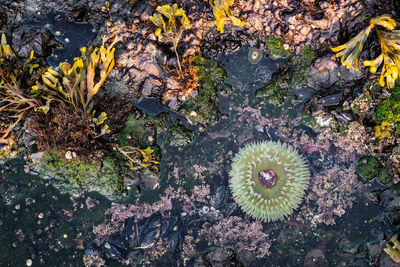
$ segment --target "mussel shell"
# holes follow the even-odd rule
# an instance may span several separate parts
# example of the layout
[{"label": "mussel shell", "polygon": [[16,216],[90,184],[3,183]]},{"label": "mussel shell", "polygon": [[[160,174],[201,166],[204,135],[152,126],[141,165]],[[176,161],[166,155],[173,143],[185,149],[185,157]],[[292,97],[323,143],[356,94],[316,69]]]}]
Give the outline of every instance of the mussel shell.
[{"label": "mussel shell", "polygon": [[148,229],[159,228],[161,227],[161,223],[162,219],[161,213],[157,212],[155,213],[154,213],[149,217],[145,220],[143,224],[141,224],[142,226],[139,233],[140,239],[141,239],[148,233]]},{"label": "mussel shell", "polygon": [[225,217],[229,217],[230,216],[235,212],[237,208],[237,204],[234,202],[230,202],[232,203],[228,203],[225,210]]},{"label": "mussel shell", "polygon": [[161,237],[164,238],[168,236],[173,228],[177,225],[178,221],[178,217],[176,216],[171,216],[170,218],[166,219],[162,222],[161,231]]},{"label": "mussel shell", "polygon": [[107,253],[105,254],[112,259],[121,259],[125,257],[126,257],[127,253],[126,249],[124,249],[122,245],[115,241],[111,240],[105,242],[101,245],[101,249],[103,253]]},{"label": "mussel shell", "polygon": [[224,184],[217,189],[216,193],[211,202],[214,208],[219,209],[222,204],[225,197],[226,192],[227,190],[227,188]]},{"label": "mussel shell", "polygon": [[127,219],[126,219],[124,223],[123,231],[120,233],[123,240],[126,246],[132,248],[137,246],[138,240],[138,228],[136,223],[134,217],[132,217]]},{"label": "mussel shell", "polygon": [[181,238],[179,233],[177,232],[172,232],[168,237],[168,247],[170,252],[175,253],[177,251]]},{"label": "mussel shell", "polygon": [[138,248],[149,248],[153,246],[160,236],[160,228],[152,228],[148,230],[142,237],[140,241],[140,247]]}]

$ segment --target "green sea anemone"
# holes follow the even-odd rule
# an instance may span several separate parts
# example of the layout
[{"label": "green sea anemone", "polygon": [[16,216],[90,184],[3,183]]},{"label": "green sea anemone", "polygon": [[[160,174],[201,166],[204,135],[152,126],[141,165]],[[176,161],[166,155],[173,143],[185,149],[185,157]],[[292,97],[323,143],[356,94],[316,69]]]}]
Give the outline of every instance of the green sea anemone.
[{"label": "green sea anemone", "polygon": [[259,49],[255,48],[250,48],[249,52],[248,53],[248,59],[251,64],[258,64],[261,60],[263,56],[263,51]]},{"label": "green sea anemone", "polygon": [[269,222],[278,220],[290,215],[301,203],[309,183],[310,173],[305,160],[292,146],[279,142],[266,141],[262,142],[248,144],[237,153],[233,160],[232,169],[230,173],[230,186],[234,199],[241,207],[245,212],[254,218]]}]

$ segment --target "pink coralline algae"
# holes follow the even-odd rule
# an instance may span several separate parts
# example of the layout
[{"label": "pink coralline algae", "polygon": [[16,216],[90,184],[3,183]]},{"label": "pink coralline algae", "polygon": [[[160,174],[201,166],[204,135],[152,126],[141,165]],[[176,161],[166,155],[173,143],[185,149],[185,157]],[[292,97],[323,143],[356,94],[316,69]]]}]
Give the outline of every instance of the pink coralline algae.
[{"label": "pink coralline algae", "polygon": [[308,213],[311,213],[311,221],[318,223],[324,223],[328,225],[332,225],[335,224],[335,217],[340,217],[344,214],[346,209],[352,208],[352,204],[355,199],[353,195],[354,191],[362,187],[362,183],[358,181],[357,176],[355,173],[355,166],[353,165],[345,169],[340,169],[336,166],[324,172],[314,175],[311,181],[312,188],[310,193],[306,197],[306,202]]},{"label": "pink coralline algae", "polygon": [[193,205],[201,205],[208,201],[207,197],[210,193],[210,189],[209,185],[194,186],[190,196],[188,195],[184,189],[180,187],[176,188],[168,187],[160,198],[160,200],[152,204],[144,203],[140,203],[138,199],[135,204],[126,205],[112,202],[110,208],[106,210],[105,215],[111,215],[111,224],[102,224],[95,226],[93,231],[100,240],[104,239],[104,236],[108,236],[113,233],[118,232],[124,221],[133,216],[137,222],[148,217],[155,212],[159,212],[164,216],[169,216],[169,211],[171,211],[173,207],[173,202],[177,205],[182,207],[182,210],[190,210]]},{"label": "pink coralline algae", "polygon": [[247,218],[246,220],[236,216],[230,216],[232,217],[225,218],[216,224],[212,226],[208,223],[204,224],[198,235],[214,245],[233,246],[236,251],[240,254],[250,253],[257,258],[262,258],[269,255],[270,253],[269,249],[271,245],[271,241],[268,235],[264,233],[262,223],[258,221],[250,223]]}]

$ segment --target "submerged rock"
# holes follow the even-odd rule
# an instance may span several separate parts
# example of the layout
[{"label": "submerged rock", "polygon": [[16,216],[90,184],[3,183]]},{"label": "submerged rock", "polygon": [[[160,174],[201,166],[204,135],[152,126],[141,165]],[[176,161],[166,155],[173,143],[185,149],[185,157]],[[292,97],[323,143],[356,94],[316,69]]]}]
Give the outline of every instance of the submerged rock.
[{"label": "submerged rock", "polygon": [[245,267],[244,266],[237,258],[237,254],[233,249],[224,247],[217,247],[215,248],[211,248],[206,251],[196,258],[195,263],[194,261],[194,266],[198,267],[219,266],[241,267]]},{"label": "submerged rock", "polygon": [[52,49],[57,48],[62,48],[63,44],[57,41],[52,33],[47,29],[37,29],[32,28],[28,29],[19,29],[13,33],[12,38],[12,47],[14,52],[20,57],[25,58],[29,57],[32,50],[33,50],[36,57],[49,57],[52,53]]}]

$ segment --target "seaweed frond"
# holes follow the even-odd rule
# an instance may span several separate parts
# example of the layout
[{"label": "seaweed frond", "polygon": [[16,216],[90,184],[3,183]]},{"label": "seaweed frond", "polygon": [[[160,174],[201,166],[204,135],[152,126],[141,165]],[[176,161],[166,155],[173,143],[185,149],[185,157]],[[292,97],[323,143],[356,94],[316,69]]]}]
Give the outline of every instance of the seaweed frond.
[{"label": "seaweed frond", "polygon": [[47,100],[49,96],[53,96],[73,106],[75,110],[81,109],[85,112],[90,102],[97,93],[115,64],[114,57],[115,48],[113,48],[114,42],[109,46],[102,45],[99,49],[91,47],[87,49],[86,47],[81,48],[81,56],[74,58],[74,62],[72,66],[66,62],[62,62],[59,66],[61,71],[57,71],[50,67],[41,77],[41,82],[37,81],[35,85],[30,89],[33,96],[42,98]]},{"label": "seaweed frond", "polygon": [[234,4],[234,0],[209,0],[210,5],[213,9],[213,13],[216,19],[215,22],[218,30],[222,33],[224,32],[223,26],[224,27],[225,20],[229,18],[232,22],[234,25],[243,27],[244,23],[239,19],[234,16],[233,15],[231,9],[230,11],[230,7]]},{"label": "seaweed frond", "polygon": [[184,30],[192,28],[192,26],[183,9],[179,8],[177,4],[173,4],[172,7],[168,5],[158,6],[155,13],[150,17],[150,19],[156,27],[155,34],[159,42],[166,43],[172,43],[177,59],[179,69],[179,73],[182,77],[183,74],[178,53],[177,50],[178,44],[182,36]]},{"label": "seaweed frond", "polygon": [[6,112],[13,121],[4,129],[0,129],[1,136],[0,139],[5,139],[24,117],[28,111],[38,108],[43,104],[37,99],[24,92],[21,87],[23,77],[28,73],[31,74],[34,69],[38,67],[38,65],[32,63],[33,56],[33,51],[23,64],[20,64],[11,48],[7,43],[5,35],[2,33],[0,48],[0,113]]},{"label": "seaweed frond", "polygon": [[400,64],[400,23],[393,19],[388,15],[385,14],[370,20],[370,25],[364,30],[357,35],[348,42],[332,49],[332,51],[337,52],[336,57],[341,57],[341,63],[348,68],[353,67],[358,71],[358,59],[363,48],[363,46],[369,34],[373,28],[375,28],[381,45],[381,54],[376,59],[364,61],[362,65],[370,67],[370,72],[374,74],[383,63],[381,75],[379,81],[380,85],[383,86],[387,85],[388,88],[393,88],[395,85],[395,81],[399,78]]},{"label": "seaweed frond", "polygon": [[384,250],[391,258],[394,262],[399,263],[400,263],[400,243],[394,236],[393,238],[392,236],[391,241],[393,244],[393,246],[392,246],[389,244],[387,244],[387,246]]},{"label": "seaweed frond", "polygon": [[142,149],[135,147],[130,146],[126,146],[120,147],[117,145],[116,147],[121,154],[129,161],[131,171],[132,170],[136,170],[149,167],[150,166],[159,164],[159,162],[155,160],[155,158],[153,154],[154,150],[150,147],[145,148],[147,149]]}]

